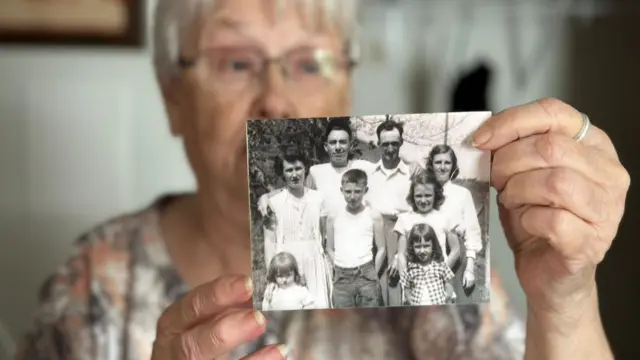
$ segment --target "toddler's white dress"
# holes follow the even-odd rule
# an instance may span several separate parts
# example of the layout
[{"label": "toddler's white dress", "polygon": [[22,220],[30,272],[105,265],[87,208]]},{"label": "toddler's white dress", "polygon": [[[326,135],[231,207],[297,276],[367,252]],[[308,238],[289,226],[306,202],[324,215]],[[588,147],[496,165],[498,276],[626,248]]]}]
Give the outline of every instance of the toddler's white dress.
[{"label": "toddler's white dress", "polygon": [[298,310],[309,307],[313,304],[313,297],[309,290],[305,287],[296,284],[285,289],[275,286],[270,300],[265,297],[263,301],[263,310],[277,311],[294,310]]}]

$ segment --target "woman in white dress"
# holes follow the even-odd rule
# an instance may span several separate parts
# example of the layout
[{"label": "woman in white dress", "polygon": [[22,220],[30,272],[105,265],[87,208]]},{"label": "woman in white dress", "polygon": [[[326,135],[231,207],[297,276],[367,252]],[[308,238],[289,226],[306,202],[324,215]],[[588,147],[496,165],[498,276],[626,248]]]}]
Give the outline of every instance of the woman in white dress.
[{"label": "woman in white dress", "polygon": [[298,264],[300,272],[306,281],[306,284],[314,299],[313,308],[330,308],[330,272],[327,265],[323,245],[323,231],[320,225],[321,215],[324,211],[325,202],[321,194],[317,191],[308,188],[304,185],[306,175],[308,171],[308,162],[302,153],[294,149],[290,149],[275,160],[275,173],[284,179],[286,184],[284,189],[270,197],[268,206],[270,215],[269,228],[265,230],[265,260],[268,265],[275,253],[288,252],[294,256]]},{"label": "woman in white dress", "polygon": [[451,181],[459,174],[458,162],[455,152],[450,146],[442,144],[432,148],[427,159],[426,166],[427,172],[431,172],[442,186],[445,199],[439,210],[447,221],[454,226],[460,240],[460,261],[455,270],[458,300],[469,297],[468,292],[473,289],[477,277],[476,272],[476,263],[477,255],[483,248],[481,228],[478,219],[478,215],[471,192],[466,188]]}]

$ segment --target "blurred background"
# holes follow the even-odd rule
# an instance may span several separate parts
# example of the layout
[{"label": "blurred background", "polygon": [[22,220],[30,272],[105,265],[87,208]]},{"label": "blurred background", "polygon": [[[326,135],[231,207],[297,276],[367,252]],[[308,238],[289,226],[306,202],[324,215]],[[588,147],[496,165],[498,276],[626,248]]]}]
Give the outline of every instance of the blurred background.
[{"label": "blurred background", "polygon": [[[152,71],[147,31],[152,3],[125,2],[103,26],[121,29],[119,35],[107,40],[90,35],[65,38],[41,32],[23,36],[7,30],[20,15],[35,13],[13,6],[23,0],[7,0],[0,5],[0,105],[0,357],[28,326],[38,295],[38,288],[47,276],[70,255],[72,242],[84,231],[112,216],[144,207],[162,193],[192,189],[194,183],[179,142],[171,138]],[[638,1],[574,0],[362,0],[364,6],[361,18],[362,63],[355,73],[355,115],[478,110],[499,110],[550,95],[570,103],[590,116],[593,122],[610,134],[633,181],[640,173],[638,149],[640,89],[640,10]],[[598,273],[604,324],[618,359],[637,359],[640,351],[633,332],[639,319],[640,272],[637,265],[640,243],[630,224],[640,215],[637,189],[632,185],[619,235]],[[493,200],[491,211],[492,265],[499,270],[519,312],[526,314],[526,303],[517,281]],[[34,15],[32,22],[43,21]]]}]

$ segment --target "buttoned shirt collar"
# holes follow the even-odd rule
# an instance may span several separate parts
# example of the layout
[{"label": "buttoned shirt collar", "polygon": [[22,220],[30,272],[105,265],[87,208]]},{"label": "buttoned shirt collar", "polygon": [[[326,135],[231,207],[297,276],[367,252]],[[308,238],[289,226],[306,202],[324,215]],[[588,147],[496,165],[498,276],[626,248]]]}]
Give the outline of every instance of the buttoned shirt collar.
[{"label": "buttoned shirt collar", "polygon": [[404,161],[400,160],[400,161],[396,167],[392,169],[388,169],[384,167],[384,166],[381,159],[380,161],[378,161],[374,169],[374,171],[379,171],[386,175],[388,177],[392,176],[396,172],[400,172],[404,174],[405,175],[409,175],[410,171],[409,167]]}]

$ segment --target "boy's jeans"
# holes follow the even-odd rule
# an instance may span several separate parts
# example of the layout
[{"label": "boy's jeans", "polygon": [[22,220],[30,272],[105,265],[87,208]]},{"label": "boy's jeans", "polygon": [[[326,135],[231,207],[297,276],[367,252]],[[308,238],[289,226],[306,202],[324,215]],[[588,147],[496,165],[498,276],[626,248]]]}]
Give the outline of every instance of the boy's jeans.
[{"label": "boy's jeans", "polygon": [[337,308],[346,307],[373,307],[381,305],[381,290],[373,260],[367,263],[354,268],[342,268],[335,265],[334,269],[333,294],[332,296],[333,306]]}]

